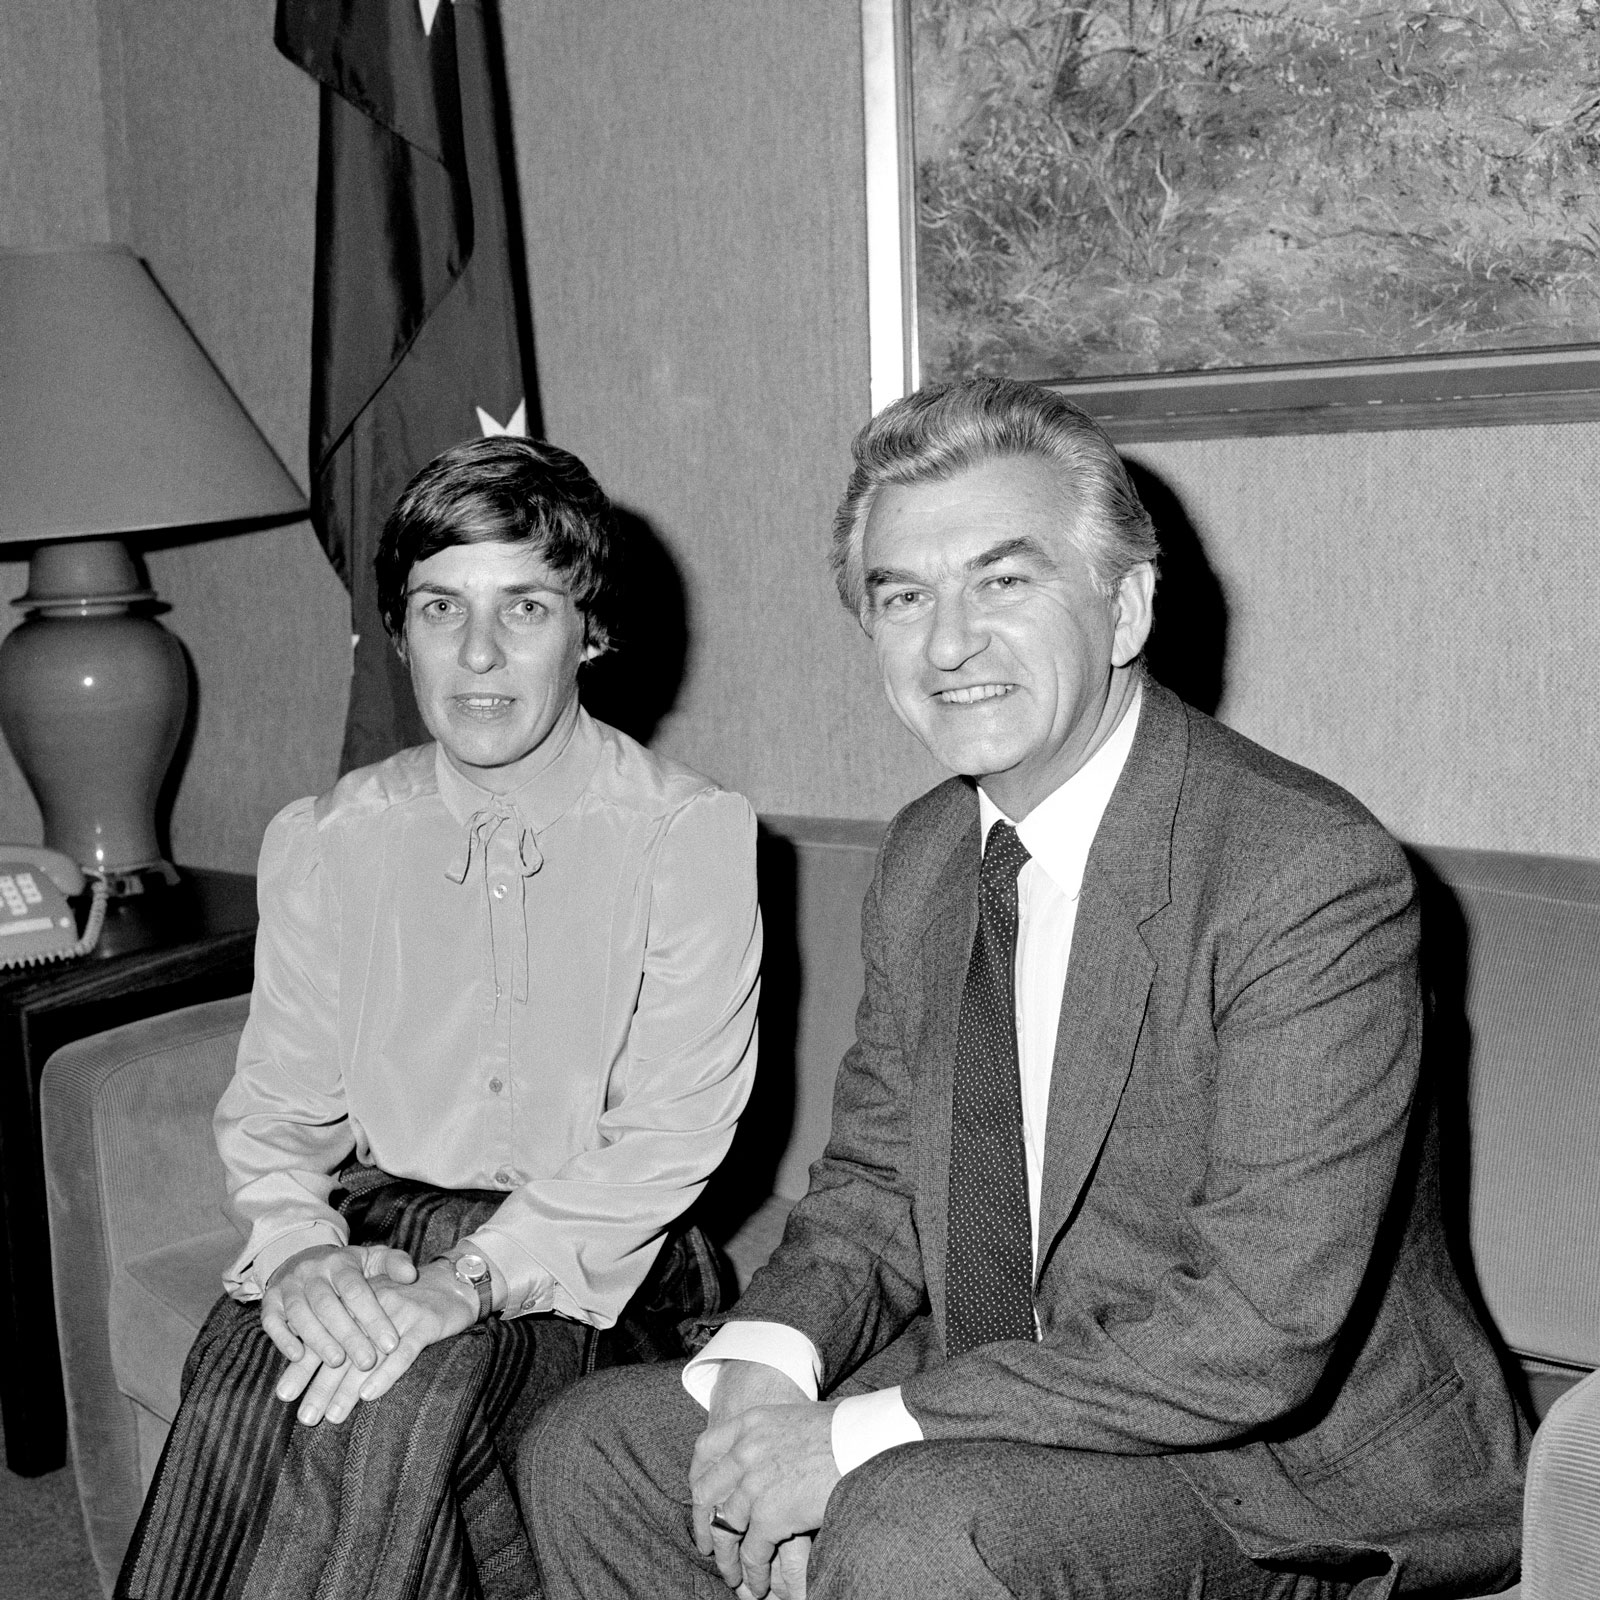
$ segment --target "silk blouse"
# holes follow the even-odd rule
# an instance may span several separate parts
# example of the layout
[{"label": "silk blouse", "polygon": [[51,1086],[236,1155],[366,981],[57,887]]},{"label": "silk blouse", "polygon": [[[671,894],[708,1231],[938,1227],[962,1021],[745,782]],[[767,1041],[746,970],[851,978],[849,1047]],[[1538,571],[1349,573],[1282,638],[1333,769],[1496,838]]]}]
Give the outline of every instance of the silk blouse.
[{"label": "silk blouse", "polygon": [[228,1173],[230,1214],[249,1239],[224,1281],[234,1298],[257,1299],[278,1265],[310,1245],[347,1243],[347,1225],[328,1200],[349,1154],[392,1174],[447,1188],[503,1191],[507,1199],[469,1242],[495,1266],[507,1289],[504,1316],[548,1311],[609,1328],[647,1272],[671,1223],[691,1204],[726,1151],[754,1079],[761,928],[756,896],[754,814],[748,803],[580,712],[561,753],[518,791],[499,797],[471,783],[431,744],[346,776],[327,796],[293,802],[270,823],[261,849],[255,982],[235,1074],[215,1113],[217,1144]]}]

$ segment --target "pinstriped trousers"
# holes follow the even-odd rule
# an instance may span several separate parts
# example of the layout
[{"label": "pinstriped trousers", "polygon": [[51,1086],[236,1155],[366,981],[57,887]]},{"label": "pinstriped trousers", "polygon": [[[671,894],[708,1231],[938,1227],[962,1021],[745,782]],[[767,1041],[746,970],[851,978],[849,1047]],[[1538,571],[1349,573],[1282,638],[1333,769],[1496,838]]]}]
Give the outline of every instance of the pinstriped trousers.
[{"label": "pinstriped trousers", "polygon": [[[538,1600],[539,1579],[513,1486],[517,1443],[539,1405],[586,1370],[682,1354],[678,1323],[722,1304],[727,1269],[696,1228],[672,1237],[618,1325],[607,1333],[551,1316],[490,1318],[427,1349],[381,1400],[362,1404],[341,1424],[302,1425],[273,1391],[284,1361],[260,1327],[259,1307],[222,1298],[214,1308],[186,1361],[183,1398],[114,1593],[134,1600]],[[364,1169],[347,1172],[345,1210],[354,1243],[390,1243],[426,1261],[481,1225],[504,1195],[443,1191]]]}]

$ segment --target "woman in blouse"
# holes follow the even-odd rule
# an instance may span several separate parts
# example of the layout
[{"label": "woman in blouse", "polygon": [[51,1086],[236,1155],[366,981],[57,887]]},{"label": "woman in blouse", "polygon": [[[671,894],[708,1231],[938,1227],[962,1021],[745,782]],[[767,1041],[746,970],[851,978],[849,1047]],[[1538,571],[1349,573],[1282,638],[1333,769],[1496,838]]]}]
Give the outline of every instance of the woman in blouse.
[{"label": "woman in blouse", "polygon": [[233,1217],[248,1237],[186,1366],[184,1399],[118,1584],[126,1596],[522,1596],[538,1589],[511,1483],[517,1437],[541,1399],[594,1365],[681,1353],[678,1323],[716,1310],[725,1280],[714,1252],[683,1218],[728,1147],[754,1077],[760,929],[755,886],[755,819],[748,803],[588,716],[578,700],[581,667],[607,649],[619,578],[610,504],[580,461],[551,445],[499,436],[451,449],[409,484],[385,527],[377,562],[380,605],[434,742],[347,775],[328,794],[291,803],[270,824],[261,850],[256,978],[234,1078],[215,1115]]}]

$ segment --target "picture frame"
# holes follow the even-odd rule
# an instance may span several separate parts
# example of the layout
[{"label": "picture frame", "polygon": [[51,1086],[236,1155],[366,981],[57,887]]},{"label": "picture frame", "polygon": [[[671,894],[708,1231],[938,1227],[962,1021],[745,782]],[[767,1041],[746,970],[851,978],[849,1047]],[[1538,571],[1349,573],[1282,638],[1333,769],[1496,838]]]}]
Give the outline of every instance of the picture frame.
[{"label": "picture frame", "polygon": [[[1564,422],[1600,419],[1600,344],[1551,344],[1509,348],[1167,371],[1115,373],[1091,378],[1029,374],[1085,407],[1118,443],[1224,437]],[[921,382],[917,297],[917,177],[912,70],[912,0],[861,0],[866,151],[870,373],[873,411]]]}]

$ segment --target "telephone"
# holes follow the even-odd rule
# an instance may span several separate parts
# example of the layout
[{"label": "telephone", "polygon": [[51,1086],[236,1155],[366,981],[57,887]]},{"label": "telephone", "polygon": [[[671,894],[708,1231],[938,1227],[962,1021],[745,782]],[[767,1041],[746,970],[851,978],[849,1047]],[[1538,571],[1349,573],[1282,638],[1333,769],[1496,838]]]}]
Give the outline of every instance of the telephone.
[{"label": "telephone", "polygon": [[82,938],[77,935],[76,919],[65,897],[83,893],[86,877],[76,862],[62,853],[42,847],[0,843],[0,969],[43,963],[89,954],[98,940],[105,918],[107,891],[104,879],[94,879],[94,896]]}]

